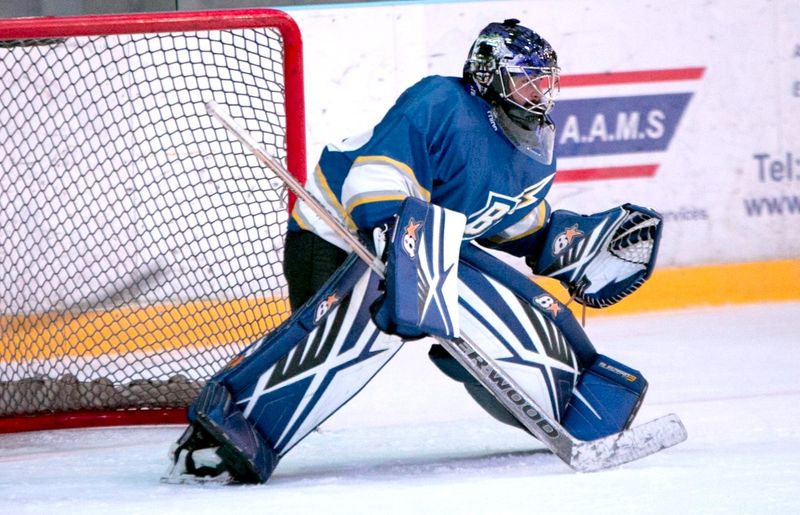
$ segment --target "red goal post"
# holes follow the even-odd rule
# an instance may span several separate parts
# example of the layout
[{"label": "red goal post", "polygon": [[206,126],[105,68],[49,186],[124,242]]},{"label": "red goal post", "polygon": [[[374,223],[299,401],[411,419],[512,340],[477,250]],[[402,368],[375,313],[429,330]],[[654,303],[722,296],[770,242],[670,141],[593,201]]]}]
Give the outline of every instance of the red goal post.
[{"label": "red goal post", "polygon": [[290,198],[284,187],[203,111],[210,99],[227,107],[302,182],[306,172],[302,44],[298,26],[285,12],[267,9],[5,19],[0,21],[0,303],[0,432],[87,426],[184,422],[186,407],[207,379],[245,346],[265,334],[289,315],[281,263],[283,234]]}]

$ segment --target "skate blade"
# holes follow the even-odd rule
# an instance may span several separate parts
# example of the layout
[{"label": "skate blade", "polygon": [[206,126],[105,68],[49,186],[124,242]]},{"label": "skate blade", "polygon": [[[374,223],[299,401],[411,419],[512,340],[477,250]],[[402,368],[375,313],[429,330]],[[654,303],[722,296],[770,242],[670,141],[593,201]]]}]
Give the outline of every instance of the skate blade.
[{"label": "skate blade", "polygon": [[[160,479],[161,483],[168,484],[222,485],[230,484],[234,482],[229,472],[225,471],[215,476],[197,476],[187,472],[185,462],[188,452],[183,450],[177,460],[170,456],[171,463],[164,475]],[[171,450],[171,453],[175,452]]]},{"label": "skate blade", "polygon": [[225,473],[212,477],[201,477],[188,474],[173,474],[165,475],[160,478],[161,483],[168,484],[193,485],[226,485],[235,483],[226,471]]}]

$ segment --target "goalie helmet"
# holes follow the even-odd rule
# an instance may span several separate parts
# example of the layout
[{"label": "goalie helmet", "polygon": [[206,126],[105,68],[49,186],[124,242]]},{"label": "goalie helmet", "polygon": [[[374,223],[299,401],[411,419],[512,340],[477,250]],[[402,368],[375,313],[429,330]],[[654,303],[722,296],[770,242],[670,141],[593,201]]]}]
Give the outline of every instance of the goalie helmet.
[{"label": "goalie helmet", "polygon": [[549,163],[552,157],[555,129],[548,115],[554,106],[556,96],[559,91],[559,70],[556,53],[549,43],[535,32],[523,26],[515,19],[508,19],[501,23],[492,23],[482,30],[473,44],[463,70],[463,77],[474,93],[483,98],[493,106],[496,119],[503,132],[518,149],[541,162]]}]

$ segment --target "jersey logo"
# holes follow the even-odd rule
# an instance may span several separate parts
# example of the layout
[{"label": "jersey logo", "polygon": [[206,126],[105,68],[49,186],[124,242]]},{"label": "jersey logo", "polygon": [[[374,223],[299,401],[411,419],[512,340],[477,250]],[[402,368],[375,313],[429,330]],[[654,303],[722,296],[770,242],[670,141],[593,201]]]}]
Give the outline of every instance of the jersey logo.
[{"label": "jersey logo", "polygon": [[495,115],[493,110],[491,109],[487,111],[487,113],[489,122],[492,128],[495,132],[498,132],[498,128]]},{"label": "jersey logo", "polygon": [[504,218],[523,208],[537,204],[540,200],[537,195],[550,185],[555,174],[551,174],[535,184],[531,185],[516,196],[512,197],[494,192],[489,192],[486,204],[482,209],[468,216],[468,222],[465,229],[464,239],[473,239],[479,237]]},{"label": "jersey logo", "polygon": [[584,232],[578,229],[578,224],[574,224],[574,225],[566,229],[554,238],[552,251],[553,255],[559,255],[571,245],[575,239],[584,237]]},{"label": "jersey logo", "polygon": [[416,256],[418,237],[417,233],[423,223],[414,220],[414,218],[410,218],[409,222],[404,229],[402,237],[402,247],[405,252],[410,258],[414,259]]}]

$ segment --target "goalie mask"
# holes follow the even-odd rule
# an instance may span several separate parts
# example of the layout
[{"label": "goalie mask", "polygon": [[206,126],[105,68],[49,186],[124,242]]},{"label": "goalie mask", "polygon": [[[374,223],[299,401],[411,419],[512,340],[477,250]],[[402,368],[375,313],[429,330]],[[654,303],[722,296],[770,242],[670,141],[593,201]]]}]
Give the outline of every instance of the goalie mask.
[{"label": "goalie mask", "polygon": [[501,23],[492,23],[483,29],[473,44],[463,70],[464,79],[474,92],[492,104],[495,116],[500,127],[511,143],[528,156],[546,164],[551,162],[556,129],[548,115],[554,106],[556,96],[559,91],[559,71],[556,53],[547,41],[531,30],[520,25],[518,20],[510,19]]}]

